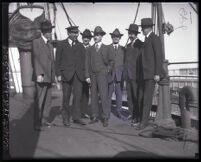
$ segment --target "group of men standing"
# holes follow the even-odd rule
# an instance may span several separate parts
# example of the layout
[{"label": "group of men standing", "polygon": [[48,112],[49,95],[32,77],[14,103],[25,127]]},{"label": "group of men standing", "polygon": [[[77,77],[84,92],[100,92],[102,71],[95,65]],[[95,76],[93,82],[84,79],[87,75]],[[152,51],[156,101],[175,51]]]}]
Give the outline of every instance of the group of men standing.
[{"label": "group of men standing", "polygon": [[[111,34],[112,44],[108,45],[103,44],[102,38],[106,34],[100,26],[94,27],[93,36],[88,28],[82,34],[83,44],[77,40],[79,33],[78,26],[71,26],[67,28],[68,38],[57,43],[55,62],[53,55],[53,47],[48,41],[50,37],[53,27],[49,21],[45,21],[41,23],[41,30],[42,34],[40,38],[33,41],[33,65],[36,84],[36,97],[35,130],[41,130],[44,125],[50,126],[48,118],[51,102],[51,84],[54,80],[56,75],[57,80],[62,83],[63,98],[62,109],[63,125],[69,127],[71,124],[71,116],[74,123],[82,125],[86,124],[82,119],[83,115],[90,118],[89,125],[101,121],[104,127],[108,127],[110,116],[112,95],[114,91],[116,95],[116,110],[118,118],[125,119],[121,112],[122,108],[122,83],[126,81],[128,105],[133,124],[137,130],[144,129],[148,124],[149,115],[152,104],[152,97],[154,89],[154,84],[160,80],[162,75],[162,52],[160,39],[152,31],[153,23],[151,18],[142,18],[141,25],[131,24],[127,30],[130,42],[126,47],[122,47],[119,42],[123,34],[120,33],[119,29],[115,29]],[[145,36],[145,41],[141,42],[137,36],[140,32],[137,30],[140,25]],[[88,108],[89,90],[91,91],[91,103],[90,114],[86,109]],[[71,93],[73,93],[73,111],[71,111],[69,104]],[[94,45],[90,46],[89,42],[94,38]],[[99,108],[99,98],[100,97],[101,105]]]}]

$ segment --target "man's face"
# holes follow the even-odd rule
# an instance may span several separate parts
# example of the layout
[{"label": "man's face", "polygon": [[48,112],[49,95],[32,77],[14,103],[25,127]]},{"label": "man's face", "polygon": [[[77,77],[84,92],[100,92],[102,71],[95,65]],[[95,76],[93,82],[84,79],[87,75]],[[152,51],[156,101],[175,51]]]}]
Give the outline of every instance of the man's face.
[{"label": "man's face", "polygon": [[83,39],[82,37],[83,43],[85,46],[88,45],[90,44],[88,43],[92,40],[89,38],[84,37]]},{"label": "man's face", "polygon": [[74,32],[70,31],[72,32],[68,32],[68,35],[71,40],[76,41],[78,37],[79,33],[80,32]]},{"label": "man's face", "polygon": [[137,39],[137,34],[134,32],[128,31],[128,35],[130,40],[133,41],[136,37]]},{"label": "man's face", "polygon": [[113,45],[114,44],[118,44],[121,38],[122,37],[116,36],[112,36]]},{"label": "man's face", "polygon": [[145,28],[142,28],[143,35],[145,35],[145,36],[153,29],[149,27]]},{"label": "man's face", "polygon": [[94,34],[94,42],[97,43],[101,42],[102,41],[102,37],[104,37],[100,34],[96,34],[95,36]]},{"label": "man's face", "polygon": [[46,31],[48,32],[44,32],[43,35],[46,39],[47,37],[47,40],[51,40],[52,36],[52,32],[50,31]]}]

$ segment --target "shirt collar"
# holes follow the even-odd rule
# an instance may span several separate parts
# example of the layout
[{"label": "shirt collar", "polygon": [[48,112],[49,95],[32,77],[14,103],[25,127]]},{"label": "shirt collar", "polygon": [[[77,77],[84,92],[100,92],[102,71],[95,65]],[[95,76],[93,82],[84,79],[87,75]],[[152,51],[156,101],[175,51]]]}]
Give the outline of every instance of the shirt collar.
[{"label": "shirt collar", "polygon": [[102,44],[102,42],[99,42],[94,44],[98,44],[99,49],[100,48]]},{"label": "shirt collar", "polygon": [[47,44],[47,40],[48,41],[46,37],[44,37],[43,33],[41,36],[45,43],[46,44]]},{"label": "shirt collar", "polygon": [[113,46],[114,48],[116,46],[118,49],[119,45],[120,44],[114,44],[113,42]]},{"label": "shirt collar", "polygon": [[152,32],[151,30],[147,35],[146,37],[148,38]]},{"label": "shirt collar", "polygon": [[133,46],[133,45],[138,38],[136,38],[132,41],[131,45]]},{"label": "shirt collar", "polygon": [[91,45],[90,44],[86,45],[83,44],[84,47],[87,48]]},{"label": "shirt collar", "polygon": [[68,38],[68,41],[70,45],[71,45],[73,41],[72,40]]}]

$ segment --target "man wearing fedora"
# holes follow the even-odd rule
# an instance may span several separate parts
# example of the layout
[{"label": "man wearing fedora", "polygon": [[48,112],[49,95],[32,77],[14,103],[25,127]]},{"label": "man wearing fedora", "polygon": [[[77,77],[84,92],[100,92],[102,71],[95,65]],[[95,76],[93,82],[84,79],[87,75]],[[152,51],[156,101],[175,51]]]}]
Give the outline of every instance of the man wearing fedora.
[{"label": "man wearing fedora", "polygon": [[[81,108],[82,117],[86,118],[90,118],[89,115],[88,105],[89,99],[89,85],[85,80],[83,83],[82,101],[82,110]],[[82,36],[83,45],[85,49],[86,55],[87,53],[88,48],[89,50],[91,38],[93,37],[89,29],[85,29],[83,33],[80,33]]]},{"label": "man wearing fedora", "polygon": [[122,103],[122,91],[121,86],[122,78],[124,63],[124,51],[123,47],[119,45],[119,42],[123,34],[120,33],[119,29],[116,28],[113,32],[114,33],[110,33],[112,40],[112,44],[111,44],[107,47],[109,48],[109,52],[112,56],[114,61],[114,67],[112,71],[111,75],[109,75],[109,104],[111,109],[112,95],[115,89],[116,99],[116,105],[117,117],[119,118],[123,118],[122,113],[121,115]]},{"label": "man wearing fedora", "polygon": [[141,25],[142,31],[145,36],[145,40],[143,50],[143,52],[141,56],[140,67],[141,65],[142,85],[140,88],[139,98],[141,105],[140,104],[140,109],[142,109],[142,119],[140,125],[136,128],[140,130],[145,128],[148,124],[149,117],[152,104],[152,100],[155,82],[158,82],[162,76],[162,47],[161,42],[159,37],[155,35],[152,31],[153,23],[151,18],[144,18],[142,19],[141,20]]},{"label": "man wearing fedora", "polygon": [[138,60],[142,47],[143,43],[139,40],[137,36],[140,32],[138,30],[138,25],[134,24],[130,24],[128,31],[128,35],[130,40],[130,43],[127,45],[125,55],[125,70],[126,80],[127,98],[128,102],[129,114],[128,120],[131,115],[131,121],[134,125],[140,122],[140,115],[138,99],[138,76],[139,70],[137,66],[138,64]]},{"label": "man wearing fedora", "polygon": [[41,37],[37,39],[33,40],[32,48],[32,52],[33,74],[33,79],[35,82],[36,89],[36,93],[35,100],[36,106],[34,110],[34,126],[35,130],[43,130],[44,126],[50,126],[48,119],[51,106],[51,91],[52,83],[55,82],[54,60],[53,46],[49,42],[50,39],[51,41],[51,36],[52,28],[54,28],[54,26],[52,26],[50,21],[46,20],[40,23]]},{"label": "man wearing fedora", "polygon": [[77,38],[79,34],[78,26],[71,26],[66,28],[67,30],[68,38],[59,42],[58,41],[56,52],[56,65],[55,63],[57,80],[62,82],[63,98],[63,106],[62,110],[63,120],[63,124],[68,127],[70,126],[70,122],[71,112],[69,104],[72,88],[73,90],[73,101],[72,118],[74,123],[82,125],[85,125],[86,123],[82,121],[81,116],[81,105],[82,89],[84,80],[85,68],[85,56],[85,50],[82,44],[77,39]]},{"label": "man wearing fedora", "polygon": [[105,34],[106,34],[99,25],[94,30],[94,40],[95,44],[89,48],[87,52],[86,59],[86,81],[91,84],[91,106],[92,114],[90,123],[92,124],[98,122],[99,115],[98,94],[99,92],[101,100],[102,108],[100,112],[102,112],[103,124],[104,128],[108,126],[108,121],[110,112],[108,94],[108,75],[112,70],[113,65],[113,61],[111,55],[108,51],[108,47],[102,43],[102,39]]}]

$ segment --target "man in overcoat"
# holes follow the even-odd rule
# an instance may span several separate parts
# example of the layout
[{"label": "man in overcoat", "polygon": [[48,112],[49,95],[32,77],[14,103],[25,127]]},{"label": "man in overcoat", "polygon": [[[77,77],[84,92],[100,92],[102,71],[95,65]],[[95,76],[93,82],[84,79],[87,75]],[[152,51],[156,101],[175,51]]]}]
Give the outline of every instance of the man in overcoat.
[{"label": "man in overcoat", "polygon": [[45,20],[40,24],[41,36],[41,37],[37,39],[33,40],[32,48],[32,52],[33,74],[33,80],[35,81],[36,91],[35,101],[36,105],[34,111],[34,126],[35,130],[43,130],[44,126],[50,126],[50,124],[48,120],[51,106],[51,93],[52,83],[55,82],[54,60],[53,46],[50,42],[49,44],[49,40],[51,40],[51,36],[52,28],[54,28],[54,26],[52,26],[51,22],[47,20]]},{"label": "man in overcoat", "polygon": [[140,122],[140,113],[138,99],[138,82],[137,84],[138,78],[138,72],[139,74],[138,67],[138,58],[141,51],[142,45],[143,45],[142,41],[139,40],[137,36],[140,32],[138,30],[138,25],[134,24],[130,24],[128,31],[128,34],[130,41],[126,48],[125,59],[125,68],[126,82],[127,96],[129,112],[130,115],[132,120],[131,119],[132,124],[136,124]]},{"label": "man in overcoat", "polygon": [[141,104],[139,109],[142,109],[142,119],[140,125],[138,125],[137,129],[139,130],[143,129],[148,126],[148,122],[150,114],[150,112],[152,104],[152,100],[155,83],[160,81],[160,80],[163,76],[163,69],[162,64],[163,60],[162,55],[162,46],[160,38],[152,32],[153,22],[151,18],[145,18],[141,19],[141,25],[142,31],[145,36],[145,40],[143,50],[143,52],[141,56],[141,67],[141,71],[142,85],[140,89],[139,99]]}]

